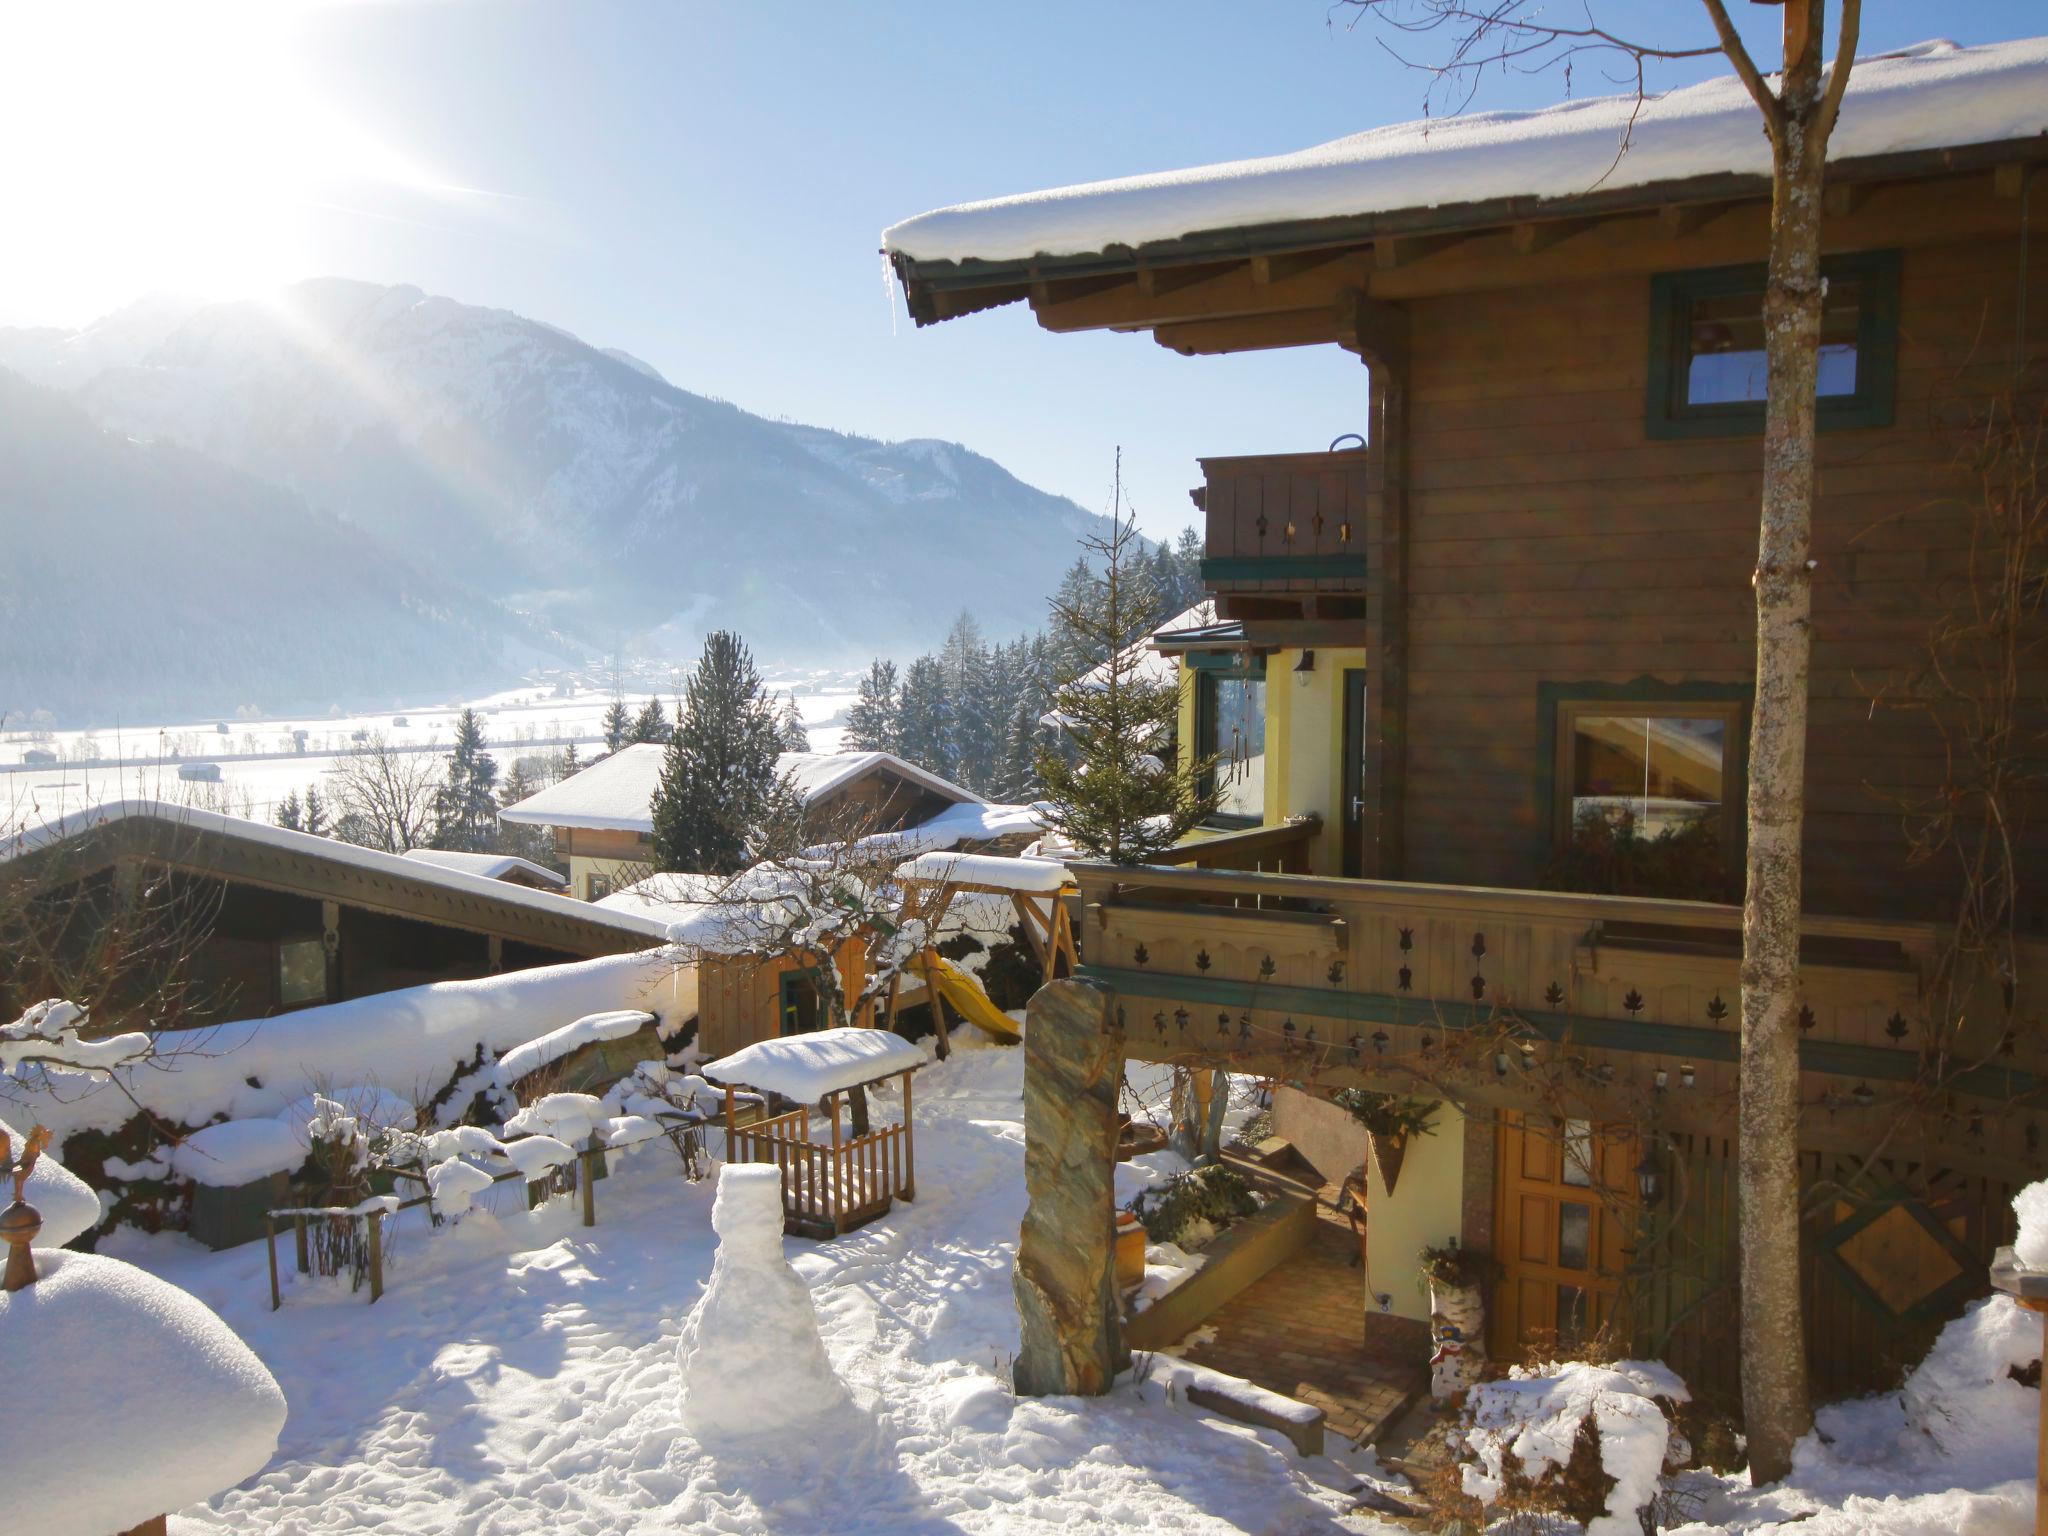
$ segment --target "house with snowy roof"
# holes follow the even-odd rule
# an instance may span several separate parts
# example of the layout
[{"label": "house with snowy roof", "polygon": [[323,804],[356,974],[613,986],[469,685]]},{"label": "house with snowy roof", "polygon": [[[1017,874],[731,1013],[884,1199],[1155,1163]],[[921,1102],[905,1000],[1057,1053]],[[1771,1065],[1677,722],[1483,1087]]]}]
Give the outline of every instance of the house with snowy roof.
[{"label": "house with snowy roof", "polygon": [[[652,872],[653,799],[666,749],[658,743],[632,744],[501,812],[503,821],[553,828],[557,851],[569,860],[570,892],[592,903],[642,880]],[[980,830],[984,802],[967,790],[892,753],[880,752],[784,753],[778,758],[777,773],[797,792],[807,812],[823,817],[857,817],[865,829],[877,832],[925,827],[941,819],[967,837]]]},{"label": "house with snowy roof", "polygon": [[[1731,76],[1684,89],[1387,126],[1292,154],[967,202],[892,226],[882,242],[912,318],[925,327],[1020,303],[1048,333],[1116,331],[1192,358],[1317,345],[1356,355],[1359,385],[1272,454],[1201,459],[1202,576],[1215,608],[1154,637],[1183,677],[1182,746],[1219,765],[1217,826],[1173,868],[1076,865],[1083,975],[1113,990],[1125,1056],[1216,1065],[1275,1079],[1274,1124],[1322,1183],[1359,1171],[1370,1215],[1359,1301],[1374,1348],[1419,1362],[1430,1345],[1417,1253],[1454,1244],[1492,1256],[1486,1341],[1503,1358],[1613,1330],[1714,1394],[1732,1386],[1735,1089],[1744,826],[1762,446],[1769,149],[1749,94]],[[1958,752],[1969,731],[1923,686],[2015,572],[1982,477],[2002,411],[2039,412],[2048,324],[2048,246],[2039,229],[2048,158],[2048,38],[1970,48],[1936,42],[1857,62],[1833,139],[1824,209],[1801,1011],[1803,1173],[1816,1197],[1806,1234],[1809,1358],[1823,1393],[1869,1389],[1983,1286],[2014,1188],[2043,1171],[2046,816],[2032,783],[2009,790],[2012,915],[1997,924],[2001,977],[1959,981],[1954,913],[1968,904],[1954,851],[1928,859],[1929,804],[1983,803]],[[1349,1086],[1431,1109],[1431,1135],[1366,1130],[1331,1097]],[[1997,706],[2013,740],[2042,741],[2048,700],[2024,669]]]},{"label": "house with snowy roof", "polygon": [[11,962],[0,986],[0,1012],[65,992],[67,957],[78,944],[106,946],[115,995],[99,1001],[102,1016],[123,1003],[149,1008],[152,1024],[191,1027],[264,1017],[439,981],[461,980],[655,948],[664,941],[668,924],[644,915],[603,909],[538,886],[435,860],[404,857],[212,811],[148,800],[125,800],[92,807],[21,830],[0,847],[0,891],[10,931]]}]

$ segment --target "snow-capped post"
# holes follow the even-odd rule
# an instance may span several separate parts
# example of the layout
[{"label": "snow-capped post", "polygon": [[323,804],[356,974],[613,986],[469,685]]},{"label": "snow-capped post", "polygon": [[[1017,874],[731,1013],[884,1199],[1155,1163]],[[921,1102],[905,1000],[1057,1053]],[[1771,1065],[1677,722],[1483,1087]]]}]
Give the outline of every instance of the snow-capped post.
[{"label": "snow-capped post", "polygon": [[[2024,1262],[2014,1247],[2006,1246],[1997,1250],[1990,1273],[1994,1287],[2014,1297],[2020,1306],[2041,1315],[2043,1323],[2043,1358],[2048,1360],[2048,1269],[2037,1269]],[[2038,1445],[2036,1463],[2036,1495],[2034,1529],[2036,1536],[2048,1536],[2048,1403],[2039,1408]]]}]

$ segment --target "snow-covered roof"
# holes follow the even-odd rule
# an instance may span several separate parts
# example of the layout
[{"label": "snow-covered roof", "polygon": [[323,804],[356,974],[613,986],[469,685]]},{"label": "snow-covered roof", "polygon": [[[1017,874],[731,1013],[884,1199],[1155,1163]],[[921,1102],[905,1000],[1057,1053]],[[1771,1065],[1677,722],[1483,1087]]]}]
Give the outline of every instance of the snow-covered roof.
[{"label": "snow-covered roof", "polygon": [[887,1029],[840,1027],[759,1041],[702,1068],[703,1076],[716,1081],[740,1084],[813,1105],[829,1094],[925,1065],[924,1053],[915,1045]]},{"label": "snow-covered roof", "polygon": [[[1158,684],[1172,683],[1178,678],[1180,665],[1177,654],[1162,653],[1157,642],[1174,633],[1213,625],[1217,622],[1214,599],[1204,599],[1166,622],[1155,631],[1129,645],[1119,655],[1132,670],[1129,675],[1143,682]],[[1110,661],[1104,661],[1076,679],[1076,686],[1098,690],[1106,688],[1110,670]],[[1041,723],[1056,727],[1064,726],[1067,720],[1058,710],[1051,710],[1041,717]]]},{"label": "snow-covered roof", "polygon": [[682,909],[712,900],[729,882],[729,876],[679,872],[658,872],[612,892],[595,904],[611,910],[639,914],[670,925],[676,920]]},{"label": "snow-covered roof", "polygon": [[491,879],[503,881],[516,873],[552,889],[563,889],[567,883],[565,878],[554,870],[517,856],[506,854],[416,848],[408,851],[404,857],[439,867],[475,874]]},{"label": "snow-covered roof", "polygon": [[[1083,184],[941,208],[898,223],[883,233],[884,250],[916,262],[1013,261],[1087,254],[1233,229],[1429,209],[1511,198],[1537,200],[1647,187],[1714,175],[1769,176],[1769,151],[1756,106],[1733,74],[1649,97],[1640,107],[1632,94],[1574,100],[1536,111],[1474,113],[1384,126],[1294,153]],[[1831,161],[2033,138],[2048,132],[2048,37],[1967,47],[1939,40],[1857,60],[1830,147]]]},{"label": "snow-covered roof", "polygon": [[663,939],[666,926],[629,912],[607,911],[563,895],[240,817],[151,799],[136,798],[105,802],[22,828],[0,841],[0,862],[67,841],[101,827],[128,821],[157,822],[187,833],[217,836],[262,845],[371,872],[418,885],[437,887],[582,923],[612,927],[652,943]]},{"label": "snow-covered roof", "polygon": [[[652,831],[652,802],[666,748],[658,744],[645,743],[629,746],[501,812],[501,819],[523,824],[648,833]],[[778,757],[776,772],[790,782],[806,805],[813,804],[879,766],[956,804],[979,803],[973,793],[896,755],[885,752],[811,753],[785,752]]]}]

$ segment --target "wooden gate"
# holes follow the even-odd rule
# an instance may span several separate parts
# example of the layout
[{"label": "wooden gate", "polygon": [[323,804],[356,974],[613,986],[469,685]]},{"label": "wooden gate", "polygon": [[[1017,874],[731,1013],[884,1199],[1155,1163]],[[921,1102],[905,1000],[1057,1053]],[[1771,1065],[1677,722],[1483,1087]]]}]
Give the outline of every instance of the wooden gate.
[{"label": "wooden gate", "polygon": [[1607,1325],[1620,1295],[1634,1226],[1636,1142],[1633,1134],[1604,1135],[1586,1121],[1558,1121],[1536,1114],[1504,1113],[1497,1142],[1495,1255],[1502,1265],[1489,1320],[1489,1350],[1497,1359],[1520,1360],[1533,1353],[1564,1358]]}]

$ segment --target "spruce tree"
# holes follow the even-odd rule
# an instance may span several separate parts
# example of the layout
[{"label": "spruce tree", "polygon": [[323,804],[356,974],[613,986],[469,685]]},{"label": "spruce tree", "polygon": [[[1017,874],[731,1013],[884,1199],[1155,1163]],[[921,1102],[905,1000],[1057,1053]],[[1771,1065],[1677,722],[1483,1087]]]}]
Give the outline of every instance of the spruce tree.
[{"label": "spruce tree", "polygon": [[943,776],[952,775],[952,705],[943,668],[937,657],[923,656],[912,662],[905,675],[900,701],[900,755],[912,763]]},{"label": "spruce tree", "polygon": [[465,708],[458,720],[455,742],[449,757],[447,778],[434,794],[432,846],[445,850],[484,851],[489,847],[497,828],[497,765],[485,749],[481,721],[473,709]]},{"label": "spruce tree", "polygon": [[602,720],[602,732],[607,753],[616,752],[634,739],[632,719],[622,698],[614,697]]},{"label": "spruce tree", "polygon": [[1160,760],[1179,720],[1180,680],[1148,675],[1145,652],[1137,642],[1156,598],[1134,522],[1123,517],[1119,461],[1109,533],[1082,540],[1101,562],[1094,592],[1054,605],[1056,634],[1071,653],[1086,658],[1088,671],[1057,689],[1053,702],[1069,749],[1047,748],[1036,759],[1049,804],[1047,825],[1085,852],[1113,863],[1137,864],[1172,846],[1214,811],[1213,762],[1183,762],[1169,769]]},{"label": "spruce tree", "polygon": [[951,716],[950,770],[941,770],[980,794],[993,780],[1006,720],[1001,717],[988,647],[974,618],[963,609],[950,631],[940,654]]},{"label": "spruce tree", "polygon": [[901,745],[897,669],[893,661],[875,659],[859,686],[858,697],[849,710],[842,738],[842,749],[850,751],[898,751]]},{"label": "spruce tree", "polygon": [[651,696],[633,722],[630,740],[633,744],[648,743],[664,744],[671,740],[672,728],[658,698]]},{"label": "spruce tree", "polygon": [[778,715],[778,727],[782,750],[788,752],[808,753],[812,750],[809,734],[793,695],[786,695]]},{"label": "spruce tree", "polygon": [[581,771],[582,765],[576,743],[571,741],[556,757],[553,767],[554,781],[558,782]]},{"label": "spruce tree", "polygon": [[775,711],[745,645],[730,631],[711,633],[687,686],[653,800],[653,846],[656,869],[730,875],[746,867],[754,842],[773,802],[781,738]]},{"label": "spruce tree", "polygon": [[304,797],[303,830],[312,835],[326,837],[331,833],[326,807],[316,785],[309,785]]},{"label": "spruce tree", "polygon": [[285,829],[297,831],[304,831],[302,806],[297,791],[293,790],[276,806],[273,819],[276,825]]}]

